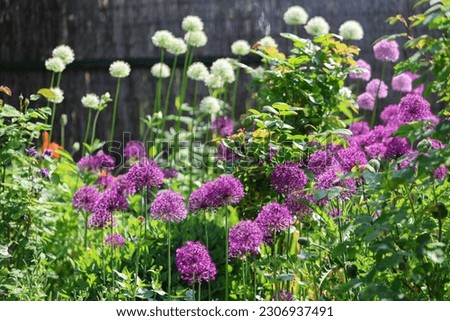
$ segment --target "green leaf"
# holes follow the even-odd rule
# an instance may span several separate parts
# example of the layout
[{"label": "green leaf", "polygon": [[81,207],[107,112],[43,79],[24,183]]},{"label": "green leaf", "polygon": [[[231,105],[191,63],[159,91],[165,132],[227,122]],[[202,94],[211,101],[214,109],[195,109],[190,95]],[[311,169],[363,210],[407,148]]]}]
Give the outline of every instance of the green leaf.
[{"label": "green leaf", "polygon": [[11,257],[11,256],[8,251],[8,247],[3,245],[0,245],[0,258],[4,258],[3,259]]},{"label": "green leaf", "polygon": [[37,93],[42,96],[46,98],[47,99],[55,99],[56,97],[55,93],[50,89],[48,88],[41,88]]}]

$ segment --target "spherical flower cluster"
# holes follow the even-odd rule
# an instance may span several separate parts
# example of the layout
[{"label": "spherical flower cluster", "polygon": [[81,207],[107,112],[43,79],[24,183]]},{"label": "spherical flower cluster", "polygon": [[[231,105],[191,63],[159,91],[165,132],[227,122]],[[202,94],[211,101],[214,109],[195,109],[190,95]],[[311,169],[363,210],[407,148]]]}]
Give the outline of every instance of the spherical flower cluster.
[{"label": "spherical flower cluster", "polygon": [[249,54],[251,48],[249,44],[246,40],[236,40],[231,46],[231,50],[234,55],[240,56],[244,56]]},{"label": "spherical flower cluster", "polygon": [[359,59],[355,62],[357,62],[357,67],[363,71],[359,72],[351,72],[349,73],[349,77],[355,79],[361,79],[365,81],[368,81],[371,77],[371,67],[367,62],[362,59]]},{"label": "spherical flower cluster", "polygon": [[362,27],[360,23],[354,20],[349,20],[345,22],[339,27],[339,34],[346,40],[359,40],[363,39],[364,35],[364,32]]},{"label": "spherical flower cluster", "polygon": [[195,62],[188,67],[187,72],[187,76],[191,79],[198,81],[205,81],[206,78],[209,74],[207,67],[201,62]]},{"label": "spherical flower cluster", "polygon": [[[334,166],[329,168],[323,173],[319,175],[316,179],[316,189],[321,190],[328,190],[333,187],[343,187],[344,189],[339,196],[343,198],[348,196],[353,193],[356,186],[354,179],[349,178],[344,180],[340,180],[338,173],[343,171],[338,167]],[[328,197],[324,197],[316,202],[320,205],[324,205],[329,201]]]},{"label": "spherical flower cluster", "polygon": [[169,66],[164,63],[157,63],[151,67],[151,73],[154,77],[159,78],[166,78],[170,77],[171,71]]},{"label": "spherical flower cluster", "polygon": [[144,145],[139,141],[135,140],[131,140],[133,141],[129,141],[123,150],[123,156],[127,159],[139,159],[143,158],[147,156]]},{"label": "spherical flower cluster", "polygon": [[232,64],[225,58],[220,58],[213,62],[213,63],[210,69],[211,73],[211,74],[220,76],[226,83],[233,83],[235,80],[235,75]]},{"label": "spherical flower cluster", "polygon": [[96,203],[93,208],[93,215],[90,216],[88,220],[88,228],[104,228],[109,226],[112,224],[116,224],[112,214],[115,211],[124,211],[128,208],[128,204],[126,199],[121,192],[120,194],[119,189],[113,188],[103,192],[98,198]]},{"label": "spherical flower cluster", "polygon": [[366,110],[373,110],[375,103],[375,97],[371,94],[367,92],[364,92],[357,97],[357,103],[359,107],[360,108]]},{"label": "spherical flower cluster", "polygon": [[373,97],[383,98],[387,97],[388,93],[388,88],[387,86],[382,80],[378,79],[372,79],[366,86],[366,92],[370,93]]},{"label": "spherical flower cluster", "polygon": [[199,48],[204,46],[207,44],[208,38],[204,31],[190,31],[185,34],[184,39],[187,45],[191,46],[192,47]]},{"label": "spherical flower cluster", "polygon": [[430,104],[420,95],[414,94],[409,94],[402,98],[399,104],[399,112],[398,116],[401,121],[407,123],[414,121],[419,121],[424,120],[431,119],[432,115],[430,108]]},{"label": "spherical flower cluster", "polygon": [[81,102],[84,107],[89,108],[96,109],[98,108],[100,104],[100,100],[99,96],[93,93],[89,93],[82,97]]},{"label": "spherical flower cluster", "polygon": [[304,25],[308,21],[308,17],[309,17],[306,11],[300,6],[292,6],[288,8],[288,10],[284,13],[283,18],[284,22],[289,25]]},{"label": "spherical flower cluster", "polygon": [[104,171],[102,171],[99,176],[95,182],[95,184],[99,186],[100,188],[104,190],[110,189],[114,187],[118,187],[118,191],[122,191],[118,184],[121,180],[121,177],[123,177],[123,175],[118,175],[117,179],[112,175],[111,174]]},{"label": "spherical flower cluster", "polygon": [[86,185],[81,187],[77,190],[73,196],[72,203],[74,208],[80,210],[82,210],[88,212],[92,212],[97,201],[99,197],[99,195],[98,191],[95,187],[91,186],[86,186]]},{"label": "spherical flower cluster", "polygon": [[278,193],[287,194],[304,189],[307,182],[307,178],[303,170],[299,168],[299,164],[293,163],[288,163],[284,164],[278,164],[275,168],[270,177],[271,185]]},{"label": "spherical flower cluster", "polygon": [[365,121],[360,121],[354,123],[349,126],[349,130],[351,131],[353,135],[360,135],[369,133],[370,129],[370,128],[369,124]]},{"label": "spherical flower cluster", "polygon": [[383,110],[380,115],[380,119],[384,122],[383,123],[387,124],[398,118],[398,105],[394,104],[392,104],[387,106],[383,109]]},{"label": "spherical flower cluster", "polygon": [[70,47],[66,45],[60,45],[53,49],[52,54],[53,57],[56,57],[61,59],[65,65],[67,65],[71,63],[75,60],[75,54],[71,47]]},{"label": "spherical flower cluster", "polygon": [[298,218],[302,218],[303,217],[307,214],[311,214],[313,212],[312,211],[311,207],[306,204],[310,203],[313,204],[314,202],[313,198],[309,195],[305,195],[303,192],[296,192],[292,193],[286,198],[285,205],[293,215],[294,215]]},{"label": "spherical flower cluster", "polygon": [[448,172],[448,169],[445,164],[441,164],[438,168],[436,168],[433,174],[434,178],[441,180],[444,180]]},{"label": "spherical flower cluster", "polygon": [[212,96],[209,96],[204,98],[200,101],[199,108],[201,112],[212,115],[216,114],[220,111],[221,107],[221,101],[216,98]]},{"label": "spherical flower cluster", "polygon": [[377,142],[379,143],[374,143],[365,147],[364,150],[369,157],[372,158],[377,159],[381,159],[385,157],[387,152],[387,147],[385,143]]},{"label": "spherical flower cluster", "polygon": [[87,224],[88,228],[95,229],[99,229],[107,227],[115,224],[115,221],[111,213],[106,211],[98,211],[92,215],[88,218],[88,222]]},{"label": "spherical flower cluster", "polygon": [[173,37],[170,41],[168,46],[167,49],[168,52],[176,56],[179,55],[184,54],[187,50],[187,46],[185,42],[182,38],[177,38]]},{"label": "spherical flower cluster", "polygon": [[223,78],[220,75],[216,74],[208,74],[205,79],[204,81],[206,86],[209,88],[213,89],[217,89],[221,88],[225,86],[225,82]]},{"label": "spherical flower cluster", "polygon": [[309,170],[316,175],[318,175],[323,172],[326,168],[330,167],[335,161],[333,156],[332,155],[329,151],[317,150],[317,151],[310,155],[307,166],[308,170]]},{"label": "spherical flower cluster", "polygon": [[264,241],[267,243],[271,242],[272,232],[281,232],[287,230],[293,223],[293,217],[288,208],[276,202],[272,202],[262,207],[262,208],[255,220],[262,232],[264,237]]},{"label": "spherical flower cluster", "polygon": [[317,16],[310,19],[305,26],[305,29],[308,34],[312,36],[321,36],[325,35],[329,33],[330,27],[326,20],[322,17],[321,16]]},{"label": "spherical flower cluster", "polygon": [[349,172],[351,171],[353,167],[367,164],[367,160],[364,153],[359,149],[355,147],[350,147],[348,148],[339,150],[336,155],[335,157],[337,161],[338,161],[341,168],[344,172]]},{"label": "spherical flower cluster", "polygon": [[179,174],[178,171],[172,168],[168,168],[163,170],[164,178],[167,179],[173,178],[177,178]]},{"label": "spherical flower cluster", "polygon": [[164,174],[154,161],[145,158],[140,161],[133,164],[126,175],[126,179],[129,185],[130,190],[133,194],[142,189],[145,188],[151,189],[155,187],[158,187],[163,184]]},{"label": "spherical flower cluster", "polygon": [[171,191],[163,191],[158,193],[156,197],[151,206],[150,211],[151,216],[155,219],[159,219],[163,221],[174,222],[179,222],[185,219],[187,215],[187,210],[185,206],[185,201],[183,197],[178,193]]},{"label": "spherical flower cluster", "polygon": [[211,123],[211,132],[216,134],[220,136],[221,137],[226,137],[232,134],[234,129],[234,127],[232,119],[226,116],[222,116],[215,118]]},{"label": "spherical flower cluster", "polygon": [[126,62],[119,60],[115,61],[110,65],[109,70],[110,75],[115,78],[123,78],[128,77],[131,71],[131,69],[130,65]]},{"label": "spherical flower cluster", "polygon": [[376,43],[373,47],[374,55],[377,60],[385,62],[385,61],[396,62],[399,58],[399,50],[397,42],[394,41],[390,41],[386,39],[384,39]]},{"label": "spherical flower cluster", "polygon": [[187,32],[200,31],[202,31],[204,26],[202,20],[197,16],[189,15],[185,17],[184,17],[182,21],[182,29]]},{"label": "spherical flower cluster", "polygon": [[270,36],[266,36],[259,40],[259,42],[262,47],[278,47],[278,45],[274,39]]},{"label": "spherical flower cluster", "polygon": [[154,34],[151,39],[155,47],[158,47],[163,49],[167,49],[170,45],[171,40],[175,37],[173,35],[170,31],[166,30],[159,30],[154,33]]},{"label": "spherical flower cluster", "polygon": [[100,152],[95,155],[87,156],[82,157],[78,163],[77,164],[80,169],[85,170],[89,170],[95,172],[99,171],[101,169],[110,170],[114,169],[115,165],[115,159],[110,156],[103,153],[104,152]]},{"label": "spherical flower cluster", "polygon": [[244,258],[248,255],[255,254],[259,253],[259,248],[263,240],[263,234],[258,225],[258,224],[250,220],[243,220],[236,225],[231,228],[229,232],[229,257]]},{"label": "spherical flower cluster", "polygon": [[[424,88],[424,84],[422,83],[415,87],[413,83],[413,88],[411,92],[411,93],[416,94],[422,95],[423,93]],[[410,71],[406,71],[405,74],[406,74],[410,77],[412,82],[413,82],[420,77],[420,75],[415,73],[411,73]]]},{"label": "spherical flower cluster", "polygon": [[64,99],[64,92],[59,88],[50,88],[50,89],[53,93],[56,96],[53,98],[49,98],[48,101],[57,104],[62,103]]},{"label": "spherical flower cluster", "polygon": [[114,249],[122,247],[126,246],[125,245],[125,239],[121,234],[115,233],[116,234],[111,234],[107,235],[104,242],[106,246],[109,246],[114,248]]},{"label": "spherical flower cluster", "polygon": [[186,281],[190,284],[199,283],[203,280],[207,282],[215,279],[217,271],[214,263],[205,246],[199,242],[188,241],[186,245],[176,250],[176,255],[175,262],[182,279]]},{"label": "spherical flower cluster", "polygon": [[391,82],[393,91],[397,91],[403,93],[408,93],[412,91],[412,81],[411,77],[407,74],[403,73],[393,77]]},{"label": "spherical flower cluster", "polygon": [[66,65],[64,63],[62,59],[57,57],[50,57],[52,58],[48,58],[45,62],[45,65],[46,69],[55,73],[60,73],[65,70]]},{"label": "spherical flower cluster", "polygon": [[412,150],[409,143],[407,138],[402,138],[394,137],[389,139],[387,145],[386,156],[390,157],[391,158],[397,158],[397,157],[409,154],[413,151]]}]

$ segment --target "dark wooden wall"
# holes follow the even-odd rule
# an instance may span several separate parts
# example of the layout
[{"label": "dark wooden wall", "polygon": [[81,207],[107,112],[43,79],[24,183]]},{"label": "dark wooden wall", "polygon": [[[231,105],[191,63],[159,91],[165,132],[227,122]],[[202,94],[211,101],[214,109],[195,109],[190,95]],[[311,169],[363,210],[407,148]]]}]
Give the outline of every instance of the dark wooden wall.
[{"label": "dark wooden wall", "polygon": [[[88,92],[103,93],[107,91],[113,94],[116,81],[109,76],[108,67],[110,62],[117,59],[129,60],[132,64],[132,74],[122,82],[117,133],[128,131],[137,139],[138,110],[142,105],[149,111],[157,81],[149,74],[150,66],[159,58],[159,51],[151,44],[151,37],[156,30],[167,29],[182,37],[181,22],[185,15],[198,15],[203,19],[209,40],[207,46],[196,51],[196,60],[210,61],[215,58],[231,55],[230,46],[236,39],[246,39],[252,44],[268,33],[279,41],[281,49],[287,49],[287,44],[277,35],[281,32],[294,31],[284,24],[282,17],[287,8],[293,5],[302,5],[311,17],[320,15],[326,18],[333,32],[337,32],[340,24],[349,19],[356,19],[364,26],[365,38],[355,43],[362,49],[361,57],[373,65],[375,77],[379,74],[379,64],[372,59],[371,43],[381,35],[403,31],[400,26],[389,26],[384,19],[400,12],[405,15],[411,14],[414,0],[229,0],[79,0],[75,1],[51,0],[0,0],[0,83],[10,87],[15,95],[10,102],[14,104],[19,94],[29,95],[50,84],[50,74],[43,68],[43,63],[51,54],[52,49],[59,44],[69,44],[76,52],[76,61],[63,74],[61,86],[65,93],[65,101],[58,108],[58,115],[65,112],[69,117],[67,147],[79,138],[84,129],[87,113],[80,103],[81,97]],[[99,136],[106,140],[109,125],[111,107],[102,114]],[[244,85],[240,87],[240,101],[245,101],[247,91]]]}]

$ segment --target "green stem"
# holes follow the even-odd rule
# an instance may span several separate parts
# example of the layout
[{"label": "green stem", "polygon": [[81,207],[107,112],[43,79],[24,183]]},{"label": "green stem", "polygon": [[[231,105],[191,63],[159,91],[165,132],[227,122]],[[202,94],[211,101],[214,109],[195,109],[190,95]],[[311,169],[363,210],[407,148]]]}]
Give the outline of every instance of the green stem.
[{"label": "green stem", "polygon": [[94,118],[92,129],[91,138],[91,144],[90,142],[91,148],[94,142],[96,131],[96,127],[98,119],[100,112],[100,110],[97,110],[96,114]]},{"label": "green stem", "polygon": [[[161,107],[162,85],[162,77],[158,77],[157,85],[156,89],[156,93],[153,106],[153,114],[154,114],[160,111]],[[161,65],[164,61],[164,53],[165,53],[164,49],[161,49],[160,61]]]},{"label": "green stem", "polygon": [[381,85],[382,80],[383,82],[384,76],[386,63],[384,62],[383,61],[382,67],[380,80],[375,97],[374,107],[372,113],[371,124],[371,128],[373,128],[375,123],[376,113],[378,98],[379,92]]},{"label": "green stem", "polygon": [[84,248],[86,251],[88,244],[87,238],[88,224],[88,215],[89,215],[88,213],[84,213],[85,218],[84,235]]},{"label": "green stem", "polygon": [[198,88],[198,82],[195,82],[194,87],[194,102],[192,108],[193,108],[192,113],[192,122],[190,135],[189,152],[189,163],[190,167],[189,172],[189,195],[192,193],[193,189],[193,175],[194,153],[193,148],[195,136],[196,124],[196,99]]},{"label": "green stem", "polygon": [[198,286],[198,301],[201,301],[201,281],[199,281]]},{"label": "green stem", "polygon": [[87,125],[84,138],[82,149],[82,156],[84,156],[85,152],[85,146],[87,143],[88,138],[89,136],[91,124],[92,112],[92,108],[89,108],[88,115]]},{"label": "green stem", "polygon": [[[235,77],[235,81],[233,85],[232,99],[231,104],[232,108],[231,112],[231,116],[233,121],[236,121],[236,103],[237,91],[240,73],[240,69],[241,69],[238,65]],[[238,63],[242,62],[241,61],[241,56],[238,56]]]},{"label": "green stem", "polygon": [[61,125],[61,146],[63,146],[64,148],[65,142],[65,125]]},{"label": "green stem", "polygon": [[229,246],[228,224],[228,209],[226,205],[225,207],[225,301],[228,301],[229,295],[229,286],[228,281],[229,277],[228,266]]},{"label": "green stem", "polygon": [[167,256],[168,264],[168,297],[170,301],[171,299],[171,224],[169,220],[167,223],[167,230],[168,236],[167,234],[168,240],[168,258]]},{"label": "green stem", "polygon": [[[52,105],[52,114],[50,128],[49,138],[49,142],[52,142],[53,129],[56,113],[56,103],[55,101]],[[58,73],[56,88],[59,88],[61,80],[62,74],[63,73]]]},{"label": "green stem", "polygon": [[247,301],[246,300],[247,288],[246,279],[247,261],[247,260],[248,259],[244,258],[241,265],[242,270],[243,284],[243,300]]},{"label": "green stem", "polygon": [[[112,279],[112,283],[113,299],[115,299],[115,271],[114,273],[115,265],[115,252],[114,245],[113,243],[110,245],[111,249],[111,269]],[[113,233],[113,225],[111,222],[110,227],[110,234],[112,237]]]},{"label": "green stem", "polygon": [[117,78],[117,82],[115,94],[113,109],[111,124],[110,137],[109,141],[112,142],[114,138],[115,129],[116,123],[117,110],[119,94],[120,90],[120,86],[121,78]]},{"label": "green stem", "polygon": [[166,91],[166,95],[164,104],[163,115],[162,113],[161,129],[160,134],[162,139],[164,138],[164,134],[166,123],[166,117],[168,113],[168,108],[171,95],[172,88],[174,76],[175,76],[177,63],[178,56],[175,56],[174,59],[169,80],[169,83]]}]

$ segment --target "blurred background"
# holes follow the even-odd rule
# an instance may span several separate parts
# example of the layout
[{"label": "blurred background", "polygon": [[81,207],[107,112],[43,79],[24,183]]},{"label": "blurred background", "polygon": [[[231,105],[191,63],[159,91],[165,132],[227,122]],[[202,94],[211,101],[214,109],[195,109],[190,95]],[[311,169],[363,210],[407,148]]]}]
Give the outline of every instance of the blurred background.
[{"label": "blurred background", "polygon": [[[0,85],[8,86],[13,92],[13,96],[4,100],[17,107],[19,95],[29,96],[41,88],[49,86],[51,73],[45,70],[44,61],[51,56],[52,49],[61,44],[67,44],[75,50],[76,59],[63,73],[61,85],[65,97],[64,102],[57,107],[57,120],[62,113],[68,115],[66,149],[70,150],[73,143],[79,140],[86,126],[87,110],[81,105],[80,98],[90,91],[99,95],[109,91],[113,96],[116,80],[109,75],[108,68],[112,61],[120,59],[130,63],[132,69],[131,76],[122,80],[115,139],[120,139],[123,132],[131,132],[131,139],[138,139],[139,107],[150,112],[156,86],[156,79],[150,75],[150,67],[159,60],[160,53],[150,40],[156,30],[167,29],[175,35],[182,38],[181,20],[187,15],[197,15],[203,20],[208,39],[207,45],[196,50],[194,61],[201,61],[209,64],[219,57],[233,57],[229,46],[236,40],[245,38],[251,45],[268,34],[278,41],[280,50],[287,53],[289,44],[278,35],[282,32],[294,32],[293,28],[284,23],[283,14],[290,6],[300,5],[307,11],[310,17],[321,16],[327,20],[333,32],[338,33],[339,25],[350,19],[360,21],[365,31],[364,40],[354,42],[361,50],[360,57],[372,65],[372,78],[380,77],[381,63],[374,60],[372,53],[372,43],[381,36],[405,31],[400,24],[392,26],[385,22],[386,18],[401,13],[406,17],[412,14],[415,0],[231,0],[224,1],[214,0],[79,0],[75,1],[51,0],[0,0]],[[112,107],[101,113],[97,137],[107,140]],[[238,108],[242,113],[251,102],[246,84],[248,77],[242,77],[238,95],[240,104]],[[250,55],[243,61],[251,65],[258,63],[257,57]],[[390,83],[393,68],[389,67],[385,80]],[[300,28],[300,36],[307,37],[305,30]],[[393,95],[390,99],[397,102],[400,97]],[[390,101],[384,100],[382,104],[387,105]],[[173,92],[178,91],[176,82]],[[169,55],[166,63],[172,62]]]}]

